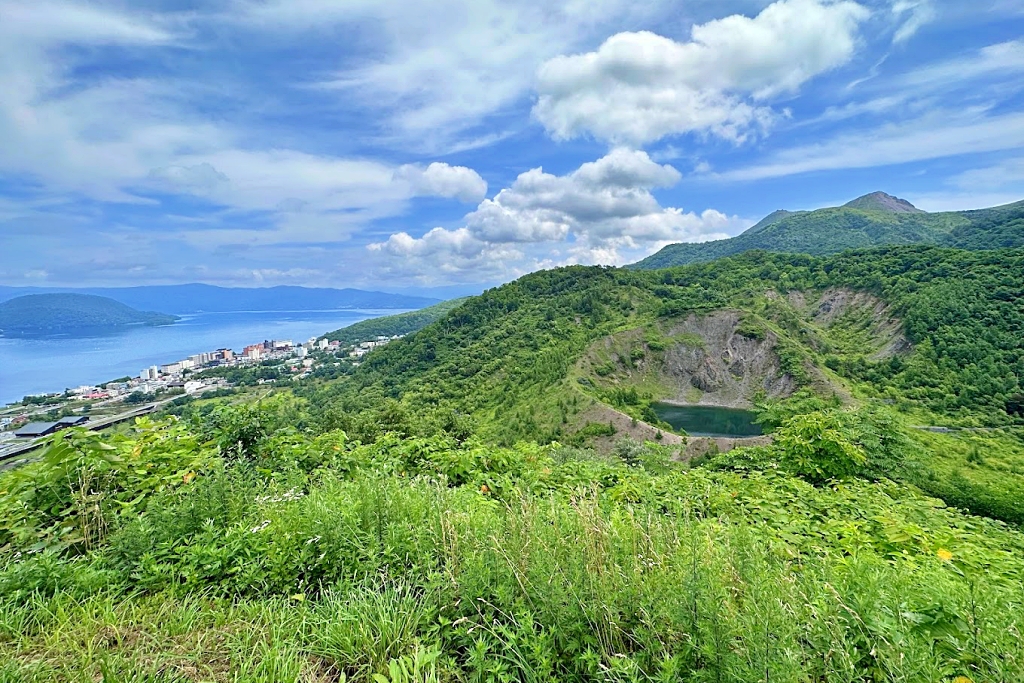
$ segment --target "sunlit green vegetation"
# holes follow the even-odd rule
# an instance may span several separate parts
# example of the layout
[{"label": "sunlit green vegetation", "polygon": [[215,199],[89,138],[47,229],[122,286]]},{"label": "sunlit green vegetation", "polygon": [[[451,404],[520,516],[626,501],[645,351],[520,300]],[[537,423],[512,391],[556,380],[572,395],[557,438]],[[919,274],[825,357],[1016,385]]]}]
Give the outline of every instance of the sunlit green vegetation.
[{"label": "sunlit green vegetation", "polygon": [[828,415],[785,419],[778,445],[723,457],[692,469],[668,459],[666,449],[623,441],[612,455],[556,446],[497,447],[412,424],[423,436],[384,435],[365,445],[316,425],[301,402],[282,396],[258,404],[221,408],[191,422],[140,423],[134,434],[102,442],[94,435],[72,434],[42,460],[5,477],[0,536],[6,561],[0,584],[0,680],[429,681],[496,680],[897,681],[1018,680],[1024,671],[1020,631],[1024,617],[1024,534],[1000,523],[965,515],[869,469],[899,467],[892,447],[853,422]]},{"label": "sunlit green vegetation", "polygon": [[[144,420],[118,434],[62,433],[39,461],[0,475],[0,681],[612,681],[942,683],[1024,680],[1024,391],[1024,252],[903,247],[816,257],[752,253],[714,263],[650,272],[577,267],[537,273],[468,300],[416,333],[371,352],[355,370],[175,404],[176,419]],[[668,380],[656,371],[671,348],[702,348],[705,339],[674,326],[679,320],[735,310],[736,333],[748,340],[775,340],[779,364],[801,389],[784,401],[751,396],[772,443],[681,461],[675,447],[625,439],[607,414],[641,420]],[[863,298],[825,323],[816,304],[836,291]]]},{"label": "sunlit green vegetation", "polygon": [[824,255],[852,249],[889,245],[927,244],[979,250],[1024,246],[1024,201],[1004,206],[972,211],[933,213],[898,213],[886,210],[867,210],[848,206],[806,211],[773,214],[747,231],[733,238],[697,244],[683,243],[670,245],[636,264],[636,268],[655,269],[704,262],[753,250]]},{"label": "sunlit green vegetation", "polygon": [[342,347],[364,341],[371,341],[380,336],[388,337],[401,336],[415,332],[442,318],[466,300],[460,298],[446,301],[418,310],[361,321],[324,335],[326,339],[340,342]]}]

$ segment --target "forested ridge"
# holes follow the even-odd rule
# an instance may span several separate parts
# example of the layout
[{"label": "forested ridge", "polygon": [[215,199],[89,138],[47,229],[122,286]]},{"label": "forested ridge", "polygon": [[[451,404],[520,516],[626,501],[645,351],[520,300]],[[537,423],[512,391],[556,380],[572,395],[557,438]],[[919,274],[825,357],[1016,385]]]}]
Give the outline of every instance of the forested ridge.
[{"label": "forested ridge", "polygon": [[[713,262],[653,271],[576,266],[535,273],[461,302],[421,328],[370,353],[343,377],[319,378],[188,403],[178,415],[142,419],[118,433],[61,432],[37,461],[0,474],[0,681],[365,681],[375,683],[468,681],[972,683],[1024,681],[1024,394],[1024,248],[977,251],[903,245],[816,256],[750,252]],[[719,354],[690,330],[714,316],[731,321],[724,333],[770,355],[792,391],[751,397],[770,441],[687,460],[678,446],[623,438],[586,421],[601,408],[644,421],[673,353]],[[377,328],[422,326],[422,317],[378,321]]]},{"label": "forested ridge", "polygon": [[0,303],[0,332],[9,336],[22,335],[66,333],[81,330],[116,330],[129,325],[163,325],[172,323],[177,320],[176,316],[159,313],[140,311],[108,298],[98,296],[77,294],[33,294],[19,297]]},{"label": "forested ridge", "polygon": [[389,337],[402,336],[419,330],[444,316],[462,303],[465,299],[453,299],[420,309],[404,313],[365,320],[328,333],[323,337],[329,340],[339,342],[344,346],[359,342],[375,340],[379,336]]},{"label": "forested ridge", "polygon": [[837,253],[844,250],[889,245],[924,244],[979,250],[1024,246],[1024,202],[971,211],[934,213],[917,212],[911,213],[872,208],[870,203],[861,206],[855,201],[845,206],[798,212],[775,212],[749,230],[735,237],[706,243],[669,245],[631,267],[643,269],[655,269],[708,261],[757,249],[776,252],[807,253],[817,255]]},{"label": "forested ridge", "polygon": [[469,412],[496,406],[515,408],[518,395],[531,393],[562,378],[590,341],[619,329],[658,319],[725,308],[754,309],[766,291],[819,291],[840,286],[873,293],[888,303],[903,324],[914,351],[880,361],[835,349],[813,350],[822,362],[848,378],[867,382],[877,393],[924,406],[939,413],[1002,423],[1019,416],[1017,402],[1024,373],[1024,250],[973,252],[927,247],[905,247],[850,251],[826,258],[754,252],[710,263],[646,273],[619,269],[575,267],[537,273],[469,300],[448,317],[376,353],[347,380],[326,390],[339,400],[372,392],[381,397],[402,398],[411,406],[427,406],[450,399]]}]

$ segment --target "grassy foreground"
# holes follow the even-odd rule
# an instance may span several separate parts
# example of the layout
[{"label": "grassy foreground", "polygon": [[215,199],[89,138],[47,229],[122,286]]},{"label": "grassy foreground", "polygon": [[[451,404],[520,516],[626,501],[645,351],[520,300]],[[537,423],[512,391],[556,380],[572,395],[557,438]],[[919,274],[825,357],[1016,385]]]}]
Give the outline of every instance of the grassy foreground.
[{"label": "grassy foreground", "polygon": [[774,447],[737,452],[693,469],[667,460],[665,449],[624,441],[610,457],[555,445],[500,448],[446,435],[402,437],[387,433],[369,445],[349,442],[343,433],[288,430],[288,404],[222,409],[202,424],[140,422],[134,434],[103,443],[95,435],[73,434],[49,451],[44,461],[0,478],[0,537],[5,564],[0,573],[0,681],[458,681],[943,682],[1024,681],[1024,535],[1014,526],[958,512],[912,488],[871,474],[870,449],[854,435],[838,433],[828,413],[795,418],[781,427]]}]

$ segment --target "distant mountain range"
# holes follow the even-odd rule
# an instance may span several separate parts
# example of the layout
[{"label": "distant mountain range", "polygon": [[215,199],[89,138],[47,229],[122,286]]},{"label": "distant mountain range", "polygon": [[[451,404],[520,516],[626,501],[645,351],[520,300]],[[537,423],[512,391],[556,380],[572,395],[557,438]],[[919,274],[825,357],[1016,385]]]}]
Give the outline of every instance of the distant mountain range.
[{"label": "distant mountain range", "polygon": [[136,309],[158,311],[171,314],[184,314],[205,312],[252,311],[300,311],[354,309],[419,309],[438,303],[439,299],[351,289],[312,288],[289,286],[262,288],[227,288],[202,284],[146,286],[122,288],[40,288],[0,286],[0,302],[30,294],[70,293],[106,297]]},{"label": "distant mountain range", "polygon": [[140,311],[109,298],[82,294],[55,293],[51,294],[35,294],[17,297],[0,303],[0,336],[15,337],[47,336],[88,331],[103,333],[116,331],[125,327],[145,325],[149,326],[170,324],[177,320],[176,316],[158,313]]},{"label": "distant mountain range", "polygon": [[740,235],[727,239],[694,244],[684,243],[670,245],[630,267],[642,269],[654,269],[708,261],[756,249],[769,251],[818,255],[837,253],[847,249],[900,244],[931,244],[975,250],[1024,246],[1024,201],[998,207],[973,211],[930,213],[920,210],[907,201],[880,191],[856,199],[842,206],[811,211],[775,211]]}]

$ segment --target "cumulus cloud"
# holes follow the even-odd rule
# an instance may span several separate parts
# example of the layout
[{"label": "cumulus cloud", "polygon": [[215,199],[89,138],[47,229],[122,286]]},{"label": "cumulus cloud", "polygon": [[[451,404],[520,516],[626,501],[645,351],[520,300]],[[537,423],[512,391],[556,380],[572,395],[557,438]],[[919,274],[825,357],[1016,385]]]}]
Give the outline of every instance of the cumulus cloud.
[{"label": "cumulus cloud", "polygon": [[530,90],[537,67],[552,56],[573,51],[614,31],[624,20],[631,23],[662,15],[673,3],[668,0],[651,0],[641,3],[624,0],[552,3],[548,0],[437,0],[427,3],[314,0],[243,0],[240,19],[278,31],[342,25],[357,35],[367,25],[376,55],[338,73],[318,85],[324,90],[343,94],[346,101],[355,100],[382,114],[379,119],[386,124],[386,133],[405,149],[412,145],[430,150],[486,144],[497,139],[494,129],[483,130],[479,127],[487,118],[520,100]]},{"label": "cumulus cloud", "polygon": [[369,245],[369,250],[383,259],[381,268],[390,269],[399,261],[408,273],[428,277],[446,275],[470,280],[480,277],[479,269],[501,261],[506,271],[525,272],[542,264],[595,263],[617,265],[637,259],[667,243],[723,238],[746,226],[747,222],[711,209],[698,214],[660,205],[651,190],[675,185],[682,176],[673,166],[656,164],[644,151],[616,148],[597,161],[586,163],[567,175],[557,176],[537,168],[521,173],[511,186],[502,190],[492,199],[486,199],[464,219],[464,225],[455,229],[436,227],[417,239],[405,232],[391,235],[387,240]]},{"label": "cumulus cloud", "polygon": [[417,165],[404,165],[398,168],[395,174],[396,179],[409,183],[416,195],[456,198],[464,202],[480,201],[486,194],[488,184],[475,170],[461,166],[454,166],[441,162],[434,162],[425,167]]},{"label": "cumulus cloud", "polygon": [[849,1],[829,3],[818,0],[779,0],[753,18],[736,15],[692,27],[690,42],[678,42],[647,31],[619,33],[609,38],[594,52],[553,58],[540,67],[537,79],[538,99],[532,112],[553,137],[561,140],[587,134],[616,143],[643,145],[673,134],[700,132],[738,141],[768,127],[776,115],[765,103],[776,96],[797,91],[808,79],[847,63],[855,54],[858,26],[870,15],[864,7]]}]

